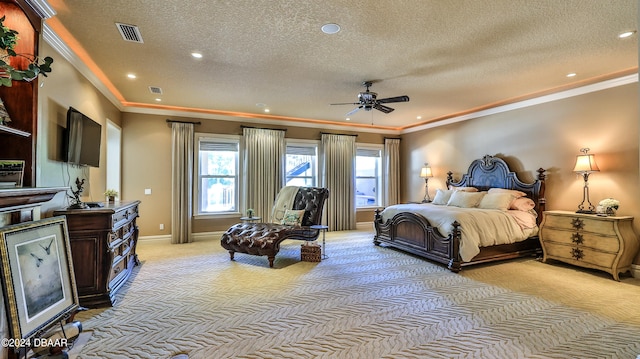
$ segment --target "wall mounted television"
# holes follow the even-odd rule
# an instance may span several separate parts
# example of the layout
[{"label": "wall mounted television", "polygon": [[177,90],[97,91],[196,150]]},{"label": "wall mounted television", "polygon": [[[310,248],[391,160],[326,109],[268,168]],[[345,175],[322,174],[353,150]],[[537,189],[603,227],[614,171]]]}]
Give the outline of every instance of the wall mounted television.
[{"label": "wall mounted television", "polygon": [[65,161],[72,164],[79,165],[84,165],[94,167],[99,167],[101,139],[101,125],[72,107],[67,110],[67,123],[65,147]]}]

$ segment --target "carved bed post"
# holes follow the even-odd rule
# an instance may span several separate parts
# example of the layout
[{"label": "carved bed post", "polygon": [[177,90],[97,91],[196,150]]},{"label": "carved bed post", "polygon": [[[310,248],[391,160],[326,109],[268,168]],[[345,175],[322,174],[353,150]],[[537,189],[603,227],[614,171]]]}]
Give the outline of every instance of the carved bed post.
[{"label": "carved bed post", "polygon": [[537,169],[538,175],[538,179],[540,182],[540,188],[538,196],[538,206],[539,210],[538,213],[539,217],[538,224],[540,224],[543,212],[545,211],[546,202],[545,193],[545,182],[546,176],[545,172],[546,170],[542,168]]},{"label": "carved bed post", "polygon": [[451,239],[450,243],[451,247],[450,251],[451,255],[451,259],[448,265],[448,269],[449,269],[453,272],[458,273],[461,269],[461,259],[459,253],[460,244],[461,238],[461,233],[460,224],[457,220],[452,224],[453,228],[451,234]]},{"label": "carved bed post", "polygon": [[454,182],[453,179],[453,173],[452,171],[448,171],[447,173],[446,184],[447,189],[449,189],[450,184]]},{"label": "carved bed post", "polygon": [[380,225],[382,222],[381,210],[378,208],[376,209],[375,210],[374,221],[374,225],[376,230],[376,234],[374,235],[373,242],[376,246],[380,246],[380,241],[378,240],[378,236],[380,233]]}]

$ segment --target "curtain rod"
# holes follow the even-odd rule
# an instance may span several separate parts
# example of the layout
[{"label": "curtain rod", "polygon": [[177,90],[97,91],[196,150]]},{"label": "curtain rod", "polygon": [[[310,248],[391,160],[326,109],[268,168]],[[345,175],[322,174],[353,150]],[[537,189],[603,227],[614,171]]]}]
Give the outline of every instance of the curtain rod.
[{"label": "curtain rod", "polygon": [[351,136],[358,137],[358,134],[344,134],[334,133],[320,132],[321,135],[336,135],[347,136]]},{"label": "curtain rod", "polygon": [[189,121],[182,121],[167,119],[166,122],[169,123],[188,123],[196,125],[200,125],[202,123],[198,121],[197,122]]},{"label": "curtain rod", "polygon": [[241,127],[242,129],[247,128],[257,129],[270,130],[284,131],[285,132],[288,130],[286,129],[271,128],[257,127],[253,126],[241,125]]},{"label": "curtain rod", "polygon": [[385,140],[390,139],[394,139],[401,140],[401,138],[386,137],[384,137]]}]

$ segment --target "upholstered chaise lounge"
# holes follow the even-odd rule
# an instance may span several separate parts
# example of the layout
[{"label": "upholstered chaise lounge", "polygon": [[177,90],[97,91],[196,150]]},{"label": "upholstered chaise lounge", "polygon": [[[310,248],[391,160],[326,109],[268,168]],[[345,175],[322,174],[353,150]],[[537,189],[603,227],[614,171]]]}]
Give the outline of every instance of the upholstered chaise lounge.
[{"label": "upholstered chaise lounge", "polygon": [[233,260],[236,252],[268,257],[269,266],[273,267],[275,256],[279,251],[281,242],[288,239],[311,241],[318,239],[320,231],[316,229],[311,229],[310,226],[321,224],[322,214],[324,203],[328,196],[329,192],[327,188],[307,187],[296,187],[290,186],[282,188],[275,201],[271,220],[278,223],[239,223],[232,226],[222,235],[221,246],[229,251],[230,259]]}]

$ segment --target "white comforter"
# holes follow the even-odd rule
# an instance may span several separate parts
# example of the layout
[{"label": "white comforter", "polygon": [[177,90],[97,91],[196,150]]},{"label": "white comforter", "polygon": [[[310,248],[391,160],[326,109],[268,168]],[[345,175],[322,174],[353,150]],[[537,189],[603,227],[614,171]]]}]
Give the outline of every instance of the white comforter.
[{"label": "white comforter", "polygon": [[518,211],[507,211],[470,208],[461,208],[453,206],[448,206],[428,204],[401,204],[387,207],[382,212],[383,221],[390,219],[399,212],[412,212],[417,213],[425,217],[433,227],[437,228],[442,236],[448,236],[453,228],[452,223],[457,220],[460,224],[461,232],[460,255],[463,261],[468,262],[480,252],[480,247],[512,243],[524,240],[538,233],[538,227],[528,228],[522,228],[510,212],[516,212],[520,215],[525,212]]}]

